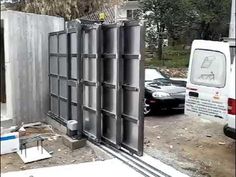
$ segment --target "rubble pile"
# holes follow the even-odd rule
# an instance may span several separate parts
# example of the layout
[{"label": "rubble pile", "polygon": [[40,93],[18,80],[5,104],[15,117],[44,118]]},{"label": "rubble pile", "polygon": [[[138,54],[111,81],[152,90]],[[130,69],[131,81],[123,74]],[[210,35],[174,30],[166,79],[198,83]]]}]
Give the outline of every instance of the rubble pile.
[{"label": "rubble pile", "polygon": [[165,74],[170,77],[186,78],[187,78],[187,74],[188,68],[159,68],[159,70]]}]

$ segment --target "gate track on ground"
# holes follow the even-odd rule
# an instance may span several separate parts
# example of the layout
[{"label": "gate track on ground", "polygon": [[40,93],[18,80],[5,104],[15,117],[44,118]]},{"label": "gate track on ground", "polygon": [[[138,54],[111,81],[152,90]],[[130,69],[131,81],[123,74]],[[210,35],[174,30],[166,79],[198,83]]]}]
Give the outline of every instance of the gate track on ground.
[{"label": "gate track on ground", "polygon": [[119,150],[109,145],[105,144],[101,144],[91,141],[90,142],[94,144],[98,147],[112,156],[116,158],[132,168],[139,173],[146,177],[172,177],[159,169],[153,166],[142,160],[138,157],[123,150],[124,149]]}]

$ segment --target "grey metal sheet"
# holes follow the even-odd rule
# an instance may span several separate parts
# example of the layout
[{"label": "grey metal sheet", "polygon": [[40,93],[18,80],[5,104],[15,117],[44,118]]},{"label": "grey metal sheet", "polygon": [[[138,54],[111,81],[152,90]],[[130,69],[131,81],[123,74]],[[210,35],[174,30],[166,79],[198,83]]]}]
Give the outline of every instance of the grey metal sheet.
[{"label": "grey metal sheet", "polygon": [[76,57],[71,57],[71,78],[77,80],[78,78],[78,69],[79,71],[78,66],[78,58]]},{"label": "grey metal sheet", "polygon": [[74,120],[78,120],[78,110],[77,105],[71,105],[72,118],[70,119]]},{"label": "grey metal sheet", "polygon": [[68,58],[67,63],[68,65],[67,70],[68,68],[67,74],[68,74],[67,78],[69,83],[71,83],[68,88],[68,118],[70,119],[77,120],[78,122],[78,137],[82,137],[83,122],[82,111],[82,106],[83,100],[82,93],[83,89],[82,80],[82,74],[81,47],[81,27],[80,23],[76,22],[72,22],[74,23],[69,23],[72,25],[67,25],[68,37]]},{"label": "grey metal sheet", "polygon": [[97,59],[95,58],[83,58],[83,79],[87,81],[96,82],[97,78]]},{"label": "grey metal sheet", "polygon": [[67,100],[61,99],[61,97],[59,103],[60,109],[59,110],[60,114],[60,118],[65,119],[63,120],[68,120],[68,111]]},{"label": "grey metal sheet", "polygon": [[100,57],[99,59],[100,53],[99,39],[100,33],[100,25],[93,24],[95,25],[82,25],[82,36],[81,57],[83,64],[83,78],[82,76],[83,84],[83,107],[82,105],[83,111],[83,132],[88,136],[96,141],[100,141],[101,137],[101,126],[100,103]]},{"label": "grey metal sheet", "polygon": [[57,58],[59,59],[59,75],[62,76],[67,77],[67,57],[61,57]]},{"label": "grey metal sheet", "polygon": [[110,88],[103,86],[102,91],[102,109],[104,109],[115,114],[116,114],[117,110],[116,105],[117,107],[116,93],[117,95],[116,90],[117,89]]},{"label": "grey metal sheet", "polygon": [[136,59],[124,59],[124,69],[123,67],[124,71],[124,76],[123,80],[124,79],[123,83],[127,85],[128,85],[138,88],[139,86],[139,82],[140,78],[138,76],[139,71],[140,73],[140,68],[139,64],[140,62],[138,58]]},{"label": "grey metal sheet", "polygon": [[66,32],[64,33],[60,33],[58,37],[59,43],[59,49],[58,53],[63,54],[67,54],[67,33]]},{"label": "grey metal sheet", "polygon": [[141,155],[143,154],[143,129],[144,125],[143,114],[143,107],[144,85],[144,65],[142,56],[143,56],[144,43],[144,39],[143,34],[144,36],[143,26],[137,23],[133,22],[126,22],[124,25],[122,35],[123,33],[123,62],[122,67],[123,71],[122,90],[122,146],[134,153]]},{"label": "grey metal sheet", "polygon": [[78,91],[77,87],[71,87],[71,101],[74,103],[78,103],[78,101],[79,101],[77,97]]},{"label": "grey metal sheet", "polygon": [[121,121],[120,112],[120,79],[119,75],[120,67],[120,39],[119,41],[120,35],[120,26],[116,24],[112,25],[102,25],[102,45],[102,65],[101,69],[102,75],[101,73],[102,81],[101,97],[102,105],[101,104],[102,112],[102,136],[103,140],[111,145],[115,146],[120,148],[121,140],[121,126],[120,119]]},{"label": "grey metal sheet", "polygon": [[53,56],[49,57],[50,62],[49,60],[50,64],[49,63],[50,66],[50,74],[58,74],[58,67],[57,62],[58,64],[57,57]]},{"label": "grey metal sheet", "polygon": [[137,91],[132,91],[124,89],[123,90],[123,112],[124,114],[134,117],[137,121],[139,118],[139,92]]},{"label": "grey metal sheet", "polygon": [[49,47],[50,51],[48,52],[53,53],[57,53],[57,35],[51,35],[49,36],[50,46]]},{"label": "grey metal sheet", "polygon": [[59,96],[63,98],[68,99],[68,88],[66,87],[68,87],[67,83],[67,79],[61,78],[59,80]]},{"label": "grey metal sheet", "polygon": [[84,85],[83,90],[83,105],[85,106],[93,109],[96,110],[98,102],[97,103],[96,97],[97,93],[97,89],[96,86],[88,86]]},{"label": "grey metal sheet", "polygon": [[68,48],[67,41],[67,35],[66,31],[60,31],[58,32],[54,32],[49,34],[49,47],[50,45],[49,52],[49,77],[50,95],[51,93],[50,100],[50,115],[52,114],[54,118],[55,118],[65,123],[68,119],[68,95],[67,74],[68,70],[67,59]]},{"label": "grey metal sheet", "polygon": [[78,47],[77,49],[78,45],[78,33],[74,32],[75,33],[71,33],[70,36],[70,42],[71,50],[71,54],[76,54],[77,56],[78,52]]},{"label": "grey metal sheet", "polygon": [[96,112],[91,111],[87,110],[83,110],[83,130],[86,134],[87,135],[91,138],[95,140],[98,138],[97,135],[97,117]]},{"label": "grey metal sheet", "polygon": [[59,112],[58,109],[59,111],[58,107],[59,103],[58,105],[58,98],[53,96],[50,96],[50,103],[51,101],[50,105],[50,109],[53,114],[57,116],[59,115]]},{"label": "grey metal sheet", "polygon": [[112,145],[116,146],[117,144],[116,145],[117,139],[117,122],[116,118],[105,114],[102,114],[102,133],[103,137],[107,139],[107,141],[111,141],[110,142],[115,144]]},{"label": "grey metal sheet", "polygon": [[58,78],[54,76],[50,76],[50,93],[55,94],[53,95],[58,95]]},{"label": "grey metal sheet", "polygon": [[102,60],[103,64],[103,68],[106,68],[104,69],[103,70],[103,77],[102,75],[104,82],[113,84],[114,85],[116,84],[117,76],[117,67],[116,60],[118,59],[106,59],[104,58],[103,62]]}]

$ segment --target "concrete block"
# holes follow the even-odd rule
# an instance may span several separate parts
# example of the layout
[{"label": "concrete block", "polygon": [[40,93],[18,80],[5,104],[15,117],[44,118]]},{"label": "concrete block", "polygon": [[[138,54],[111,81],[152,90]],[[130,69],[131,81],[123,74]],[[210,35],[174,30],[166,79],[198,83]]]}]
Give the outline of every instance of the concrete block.
[{"label": "concrete block", "polygon": [[64,135],[62,136],[63,144],[68,147],[72,150],[73,150],[84,147],[86,144],[86,139],[81,139],[79,140],[73,139],[66,135]]}]

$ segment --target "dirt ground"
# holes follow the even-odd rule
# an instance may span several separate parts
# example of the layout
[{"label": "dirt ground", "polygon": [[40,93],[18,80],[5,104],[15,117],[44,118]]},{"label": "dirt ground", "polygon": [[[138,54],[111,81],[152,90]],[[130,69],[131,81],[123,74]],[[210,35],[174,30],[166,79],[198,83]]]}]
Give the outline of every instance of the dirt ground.
[{"label": "dirt ground", "polygon": [[153,156],[183,172],[193,177],[235,177],[235,141],[227,137],[223,133],[223,124],[200,119],[188,117],[179,112],[168,113],[164,112],[154,116],[145,117],[145,137],[144,141],[145,147],[145,152]]},{"label": "dirt ground", "polygon": [[[52,158],[51,158],[26,164],[23,163],[23,162],[20,158],[17,153],[13,153],[4,155],[1,155],[1,173],[7,173],[5,172],[15,171],[38,168],[56,166],[61,165],[74,164],[86,162],[88,162],[107,159],[107,157],[99,153],[97,153],[97,151],[86,145],[85,147],[72,151],[62,143],[62,138],[59,134],[55,133],[50,132],[50,130],[45,130],[47,131],[35,129],[31,129],[33,128],[27,130],[27,136],[29,135],[33,136],[34,135],[40,134],[45,137],[48,137],[49,139],[44,141],[44,147],[47,151],[52,153]],[[36,142],[35,142],[30,145],[32,146],[36,146]]]},{"label": "dirt ground", "polygon": [[[234,177],[235,173],[235,141],[225,136],[222,130],[223,124],[188,117],[179,112],[168,113],[164,112],[154,116],[145,117],[145,134],[144,145],[146,153],[177,169],[182,172],[187,174],[192,177]],[[39,134],[49,138],[44,143],[44,147],[47,151],[52,153],[52,158],[27,164],[24,164],[20,157],[15,153],[4,155],[1,156],[1,173],[37,168],[78,163],[88,162],[107,159],[107,157],[97,152],[89,146],[86,146],[77,150],[72,151],[62,143],[62,138],[59,132],[49,128],[41,129],[29,128],[24,136],[31,136]],[[31,145],[36,146],[34,143]]]}]

